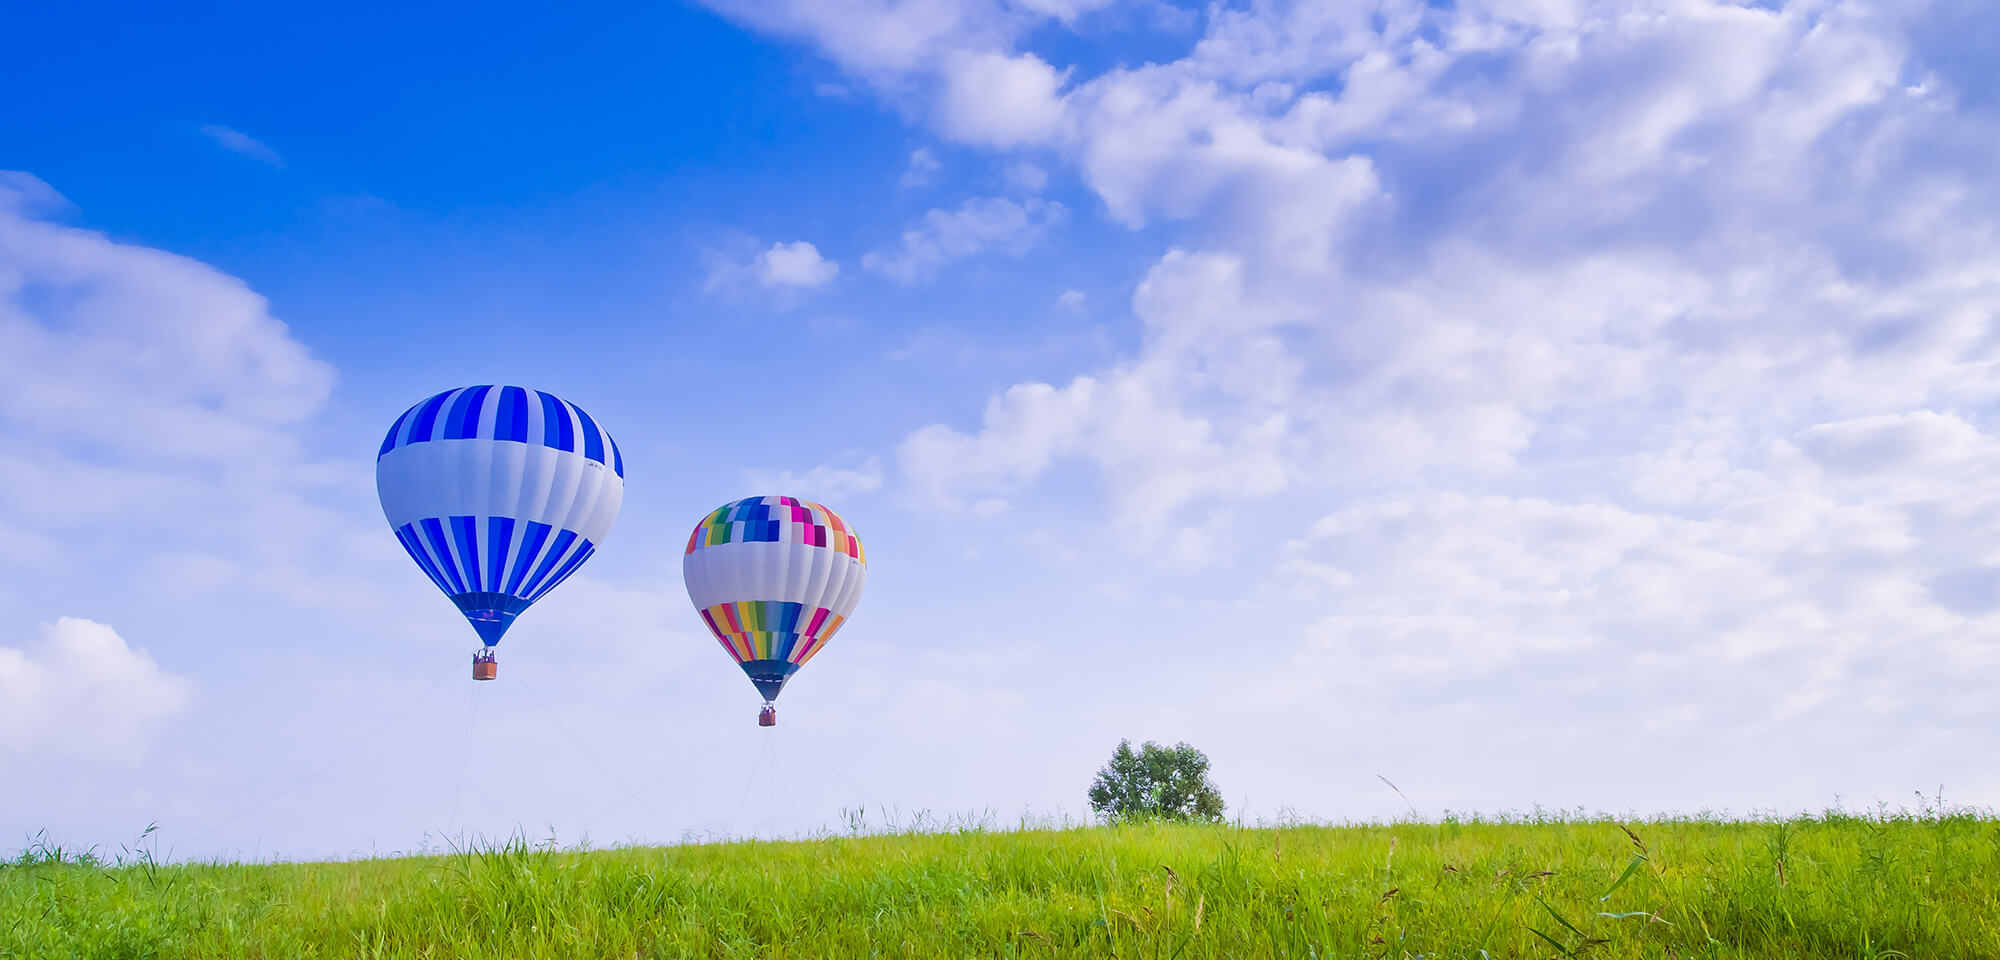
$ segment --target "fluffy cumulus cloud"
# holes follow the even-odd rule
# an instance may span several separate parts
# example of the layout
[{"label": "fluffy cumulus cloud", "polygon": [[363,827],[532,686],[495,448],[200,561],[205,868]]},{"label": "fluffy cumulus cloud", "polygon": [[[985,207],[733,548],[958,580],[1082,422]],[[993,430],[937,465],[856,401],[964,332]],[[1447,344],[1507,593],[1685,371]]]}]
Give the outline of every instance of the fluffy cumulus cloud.
[{"label": "fluffy cumulus cloud", "polygon": [[781,35],[809,40],[835,62],[916,115],[931,116],[940,132],[961,142],[999,147],[1050,143],[1061,135],[1064,123],[1063,90],[1067,74],[1035,53],[1015,49],[1021,39],[1048,24],[1072,24],[1114,4],[1115,0],[784,0],[707,0],[708,5],[742,22]]},{"label": "fluffy cumulus cloud", "polygon": [[65,617],[42,627],[36,642],[19,647],[0,645],[0,764],[79,759],[129,761],[137,758],[158,733],[161,724],[187,706],[192,694],[192,682],[160,666],[144,649],[133,649],[112,627],[89,620]]},{"label": "fluffy cumulus cloud", "polygon": [[763,286],[774,288],[819,288],[831,283],[838,274],[838,264],[825,259],[813,244],[805,241],[797,241],[789,243],[777,243],[759,255],[754,265],[756,281]]},{"label": "fluffy cumulus cloud", "polygon": [[777,242],[761,249],[755,241],[745,240],[736,244],[734,254],[712,250],[707,252],[708,272],[704,287],[706,292],[739,295],[750,294],[773,300],[781,306],[793,305],[804,294],[829,287],[839,275],[840,264],[823,256],[815,244],[807,241]]},{"label": "fluffy cumulus cloud", "polygon": [[[1165,543],[1195,542],[1250,503],[1290,548],[1233,557],[1312,616],[1288,638],[1301,662],[1337,656],[1357,680],[1396,676],[1462,704],[1477,683],[1565,657],[1600,690],[1633,688],[1652,723],[1710,730],[1859,731],[1857,716],[1924,733],[1941,758],[1997,674],[1994,451],[2000,440],[2000,194],[1986,162],[2000,139],[1982,63],[1941,38],[1993,22],[1953,4],[1656,0],[1550,4],[1385,0],[1368,4],[1264,3],[1214,8],[1185,56],[1086,75],[1026,49],[1004,5],[964,4],[935,56],[870,61],[877,81],[885,71],[941,91],[937,130],[960,140],[1056,157],[1127,227],[1175,224],[1175,242],[1133,287],[1139,347],[1116,364],[997,393],[976,423],[939,423],[910,433],[898,457],[915,492],[962,507],[1027,494],[1066,463],[1087,466],[1113,519]],[[979,104],[955,96],[972,63],[989,72]],[[865,69],[821,37],[835,61]]]},{"label": "fluffy cumulus cloud", "polygon": [[1060,132],[1064,113],[1058,94],[1064,78],[1055,68],[1032,53],[1013,56],[992,52],[958,54],[947,62],[943,72],[943,91],[939,117],[943,132],[963,142],[1004,146],[1036,144],[1052,140]]},{"label": "fluffy cumulus cloud", "polygon": [[[1894,19],[1865,5],[1764,7],[1679,3],[1629,17],[1621,4],[1588,8],[1384,5],[1366,13],[1303,3],[1218,12],[1188,58],[1084,79],[1068,97],[1070,156],[1116,220],[1187,219],[1205,226],[1203,248],[1169,252],[1140,284],[1132,301],[1147,341],[1135,359],[1063,389],[1095,394],[1070,420],[1108,417],[1142,392],[1155,415],[1187,415],[1214,430],[1217,462],[1244,459],[1228,440],[1264,437],[1294,475],[1331,476],[1336,465],[1368,462],[1367,485],[1427,481],[1448,470],[1459,483],[1502,483],[1591,460],[1616,467],[1632,496],[1688,497],[1696,449],[1711,471],[1823,419],[1899,415],[1927,406],[1980,410],[1992,401],[1993,191],[1964,153],[1940,147],[1992,142],[1992,118],[1958,116],[1946,82],[1908,83],[1927,69]],[[1011,456],[949,460],[960,475],[980,461],[991,484],[1021,478],[1046,445]],[[995,399],[985,439],[998,444],[1016,419],[1003,409],[1038,395],[1021,389]],[[1117,482],[1116,457],[1095,443],[1072,446]],[[1726,71],[1704,69],[1717,48],[1731,50]]]}]

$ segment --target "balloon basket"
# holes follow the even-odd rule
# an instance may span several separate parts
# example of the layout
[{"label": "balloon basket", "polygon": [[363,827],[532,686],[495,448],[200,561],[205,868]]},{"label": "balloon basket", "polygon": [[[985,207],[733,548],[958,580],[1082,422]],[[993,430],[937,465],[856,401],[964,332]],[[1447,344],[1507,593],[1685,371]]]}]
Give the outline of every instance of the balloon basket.
[{"label": "balloon basket", "polygon": [[497,678],[497,662],[490,652],[484,652],[475,655],[472,666],[472,676],[475,681],[490,681]]},{"label": "balloon basket", "polygon": [[766,702],[759,714],[758,723],[759,727],[771,727],[776,725],[777,719],[774,703]]}]

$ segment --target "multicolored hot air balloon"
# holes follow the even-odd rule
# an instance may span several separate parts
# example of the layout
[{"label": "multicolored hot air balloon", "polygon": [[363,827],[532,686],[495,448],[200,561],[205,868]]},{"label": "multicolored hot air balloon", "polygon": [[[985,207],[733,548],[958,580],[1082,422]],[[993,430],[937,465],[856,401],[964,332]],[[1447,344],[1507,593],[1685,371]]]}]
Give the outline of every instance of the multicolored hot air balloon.
[{"label": "multicolored hot air balloon", "polygon": [[839,515],[817,503],[792,497],[766,496],[733,501],[712,512],[694,528],[683,558],[684,578],[691,601],[707,625],[764,697],[759,725],[775,725],[775,699],[792,675],[823,648],[856,608],[866,577],[866,553],[857,534]]},{"label": "multicolored hot air balloon", "polygon": [[378,492],[387,520],[413,560],[462,611],[486,646],[474,660],[474,679],[493,679],[497,672],[492,650],[519,614],[569,576],[594,553],[618,514],[624,490],[624,466],[617,445],[584,410],[545,392],[514,386],[480,385],[444,391],[412,407],[396,420],[378,452]]}]

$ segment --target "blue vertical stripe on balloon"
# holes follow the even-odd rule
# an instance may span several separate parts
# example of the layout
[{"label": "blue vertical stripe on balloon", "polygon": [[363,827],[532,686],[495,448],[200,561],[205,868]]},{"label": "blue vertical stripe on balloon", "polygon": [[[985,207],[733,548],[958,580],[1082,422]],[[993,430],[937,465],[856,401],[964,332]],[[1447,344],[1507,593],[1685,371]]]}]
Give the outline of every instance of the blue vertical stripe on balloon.
[{"label": "blue vertical stripe on balloon", "polygon": [[430,398],[421,405],[412,426],[408,441],[411,444],[430,441],[439,412],[447,400],[456,391],[446,391]]},{"label": "blue vertical stripe on balloon", "polygon": [[478,437],[478,429],[486,397],[492,388],[487,384],[466,389],[452,404],[448,418],[445,439],[466,439]]},{"label": "blue vertical stripe on balloon", "polygon": [[475,516],[454,516],[450,518],[464,573],[472,592],[480,592],[484,589],[481,578],[481,556],[479,550]]},{"label": "blue vertical stripe on balloon", "polygon": [[615,441],[607,432],[605,438],[611,449],[615,473],[619,478],[624,478],[624,472],[622,458],[622,453]]},{"label": "blue vertical stripe on balloon", "polygon": [[513,518],[496,516],[488,518],[487,543],[487,559],[486,590],[499,591],[512,542],[512,536],[515,523]]},{"label": "blue vertical stripe on balloon", "polygon": [[534,521],[529,521],[523,536],[523,541],[512,572],[505,586],[505,593],[516,596],[523,596],[522,582],[535,561],[539,558],[542,547],[552,529],[550,525]]},{"label": "blue vertical stripe on balloon", "polygon": [[536,589],[563,557],[569,546],[578,537],[575,533],[564,528],[558,533],[548,549],[541,564],[522,587],[521,595],[532,598],[538,594]]},{"label": "blue vertical stripe on balloon", "polygon": [[540,587],[537,597],[544,595],[571,575],[586,561],[594,555],[595,545],[586,539],[569,561],[560,569],[550,582],[545,583]]},{"label": "blue vertical stripe on balloon", "polygon": [[506,385],[502,390],[498,406],[494,439],[507,441],[526,442],[528,414],[525,388]]},{"label": "blue vertical stripe on balloon", "polygon": [[537,391],[542,403],[544,414],[544,445],[567,451],[574,451],[574,427],[566,411],[563,402],[545,392]]},{"label": "blue vertical stripe on balloon", "polygon": [[537,600],[562,582],[594,552],[594,546],[589,540],[583,540],[578,550],[559,568],[557,572],[539,586],[531,599]]},{"label": "blue vertical stripe on balloon", "polygon": [[378,454],[378,460],[396,447],[399,433],[417,407],[413,407],[404,411],[397,419],[385,438]]},{"label": "blue vertical stripe on balloon", "polygon": [[422,571],[443,591],[450,593],[450,585],[432,560],[419,541],[412,524],[405,524],[394,531],[398,538],[414,561],[418,563]]},{"label": "blue vertical stripe on balloon", "polygon": [[467,592],[464,584],[460,577],[441,522],[439,518],[425,518],[420,521],[420,527],[438,563],[443,569],[452,586],[451,593],[454,595]]},{"label": "blue vertical stripe on balloon", "polygon": [[571,408],[575,411],[581,423],[584,443],[584,452],[587,459],[602,463],[606,462],[603,440],[600,429],[583,409],[572,404]]}]

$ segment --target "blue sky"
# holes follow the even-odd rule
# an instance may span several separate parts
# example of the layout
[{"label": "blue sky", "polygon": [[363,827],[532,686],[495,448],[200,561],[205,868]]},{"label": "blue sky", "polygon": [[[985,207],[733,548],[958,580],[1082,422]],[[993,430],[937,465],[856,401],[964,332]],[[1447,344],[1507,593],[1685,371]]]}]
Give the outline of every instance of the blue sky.
[{"label": "blue sky", "polygon": [[[116,844],[155,820],[175,851],[310,856],[401,849],[464,830],[614,839],[813,829],[860,802],[907,811],[1079,814],[1089,775],[1120,737],[1195,742],[1238,812],[1361,819],[1405,809],[1375,776],[1396,780],[1420,809],[1746,810],[1905,800],[1917,789],[2000,803],[1985,756],[2000,665],[1999,239],[1993,90],[1976,42],[2000,23],[1982,4],[1656,0],[1171,4],[1150,0],[720,0],[708,5],[462,12],[30,10],[0,71],[13,96],[0,113],[0,448],[0,807],[0,831]],[[470,632],[401,553],[374,503],[371,453],[398,412],[433,391],[479,381],[532,383],[580,403],[617,436],[630,464],[626,507],[601,553],[509,634],[503,683],[468,686]],[[693,520],[726,499],[782,491],[829,501],[868,537],[870,588],[853,623],[790,689],[778,734],[747,729],[755,697],[685,604],[677,558]]]}]

